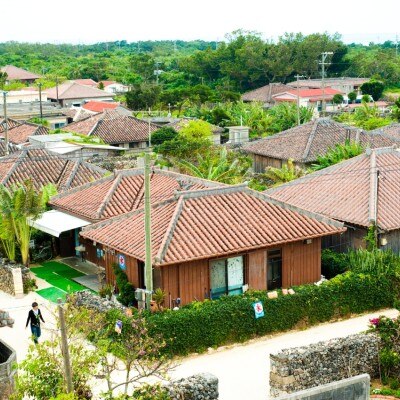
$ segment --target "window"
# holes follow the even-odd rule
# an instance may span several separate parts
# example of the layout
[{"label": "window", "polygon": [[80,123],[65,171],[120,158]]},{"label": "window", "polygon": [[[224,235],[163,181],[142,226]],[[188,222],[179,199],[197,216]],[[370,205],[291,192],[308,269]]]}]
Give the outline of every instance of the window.
[{"label": "window", "polygon": [[282,287],[282,253],[280,248],[276,250],[272,250],[267,252],[267,290],[277,289]]},{"label": "window", "polygon": [[129,148],[135,148],[139,147],[139,143],[137,142],[130,142],[129,144]]},{"label": "window", "polygon": [[213,299],[217,298],[224,294],[233,295],[242,293],[242,289],[244,282],[244,266],[243,255],[231,258],[223,259],[211,261],[210,265],[211,297]]}]

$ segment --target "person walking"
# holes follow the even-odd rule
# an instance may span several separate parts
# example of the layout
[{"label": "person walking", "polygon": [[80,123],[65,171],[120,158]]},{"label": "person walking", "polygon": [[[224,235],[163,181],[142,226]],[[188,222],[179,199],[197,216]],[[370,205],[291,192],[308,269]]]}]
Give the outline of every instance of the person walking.
[{"label": "person walking", "polygon": [[37,302],[33,302],[32,305],[32,309],[29,311],[27,320],[26,325],[26,329],[28,326],[30,322],[30,324],[31,330],[34,343],[38,345],[38,339],[41,335],[40,321],[45,322],[43,318]]}]

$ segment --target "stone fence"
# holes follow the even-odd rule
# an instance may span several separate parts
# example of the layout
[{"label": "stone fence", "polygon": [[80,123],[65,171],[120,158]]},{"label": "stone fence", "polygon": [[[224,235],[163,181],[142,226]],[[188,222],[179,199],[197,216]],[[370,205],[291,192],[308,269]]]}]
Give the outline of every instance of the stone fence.
[{"label": "stone fence", "polygon": [[5,263],[4,259],[0,259],[0,291],[3,291],[14,296],[22,296],[24,292],[24,288],[25,284],[30,278],[30,270],[22,265],[18,264]]},{"label": "stone fence", "polygon": [[4,342],[0,339],[0,399],[7,399],[11,392],[14,386],[14,376],[16,372],[12,365],[16,362],[16,355],[15,351]]},{"label": "stone fence", "polygon": [[72,302],[72,299],[77,306],[84,307],[90,309],[95,310],[101,313],[104,313],[112,309],[118,309],[125,312],[127,308],[117,301],[108,300],[99,296],[98,294],[94,293],[89,290],[83,290],[75,293],[71,295],[67,295],[67,300]]},{"label": "stone fence", "polygon": [[174,381],[166,386],[169,390],[169,394],[172,400],[190,399],[191,400],[219,400],[218,383],[218,379],[214,375],[206,373],[202,373],[178,380]]},{"label": "stone fence", "polygon": [[373,378],[379,376],[378,350],[380,338],[373,334],[359,334],[302,347],[286,349],[276,354],[270,354],[270,397],[275,397],[330,383],[358,375],[367,373]]}]

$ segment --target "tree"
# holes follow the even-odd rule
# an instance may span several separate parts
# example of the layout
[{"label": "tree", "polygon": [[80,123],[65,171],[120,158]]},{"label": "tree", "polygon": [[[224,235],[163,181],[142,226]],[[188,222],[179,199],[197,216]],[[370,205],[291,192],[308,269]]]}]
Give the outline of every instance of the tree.
[{"label": "tree", "polygon": [[99,82],[98,87],[98,89],[103,90],[104,90],[104,84],[101,80],[101,82]]},{"label": "tree", "polygon": [[363,94],[367,94],[372,96],[375,102],[376,101],[380,99],[383,93],[385,87],[383,83],[383,82],[376,80],[371,80],[368,82],[363,83],[360,88]]},{"label": "tree", "polygon": [[297,166],[295,166],[292,159],[288,159],[287,164],[283,164],[282,168],[268,167],[265,172],[264,175],[267,179],[272,182],[272,186],[278,186],[284,183],[289,182],[302,176],[306,174],[306,171]]},{"label": "tree", "polygon": [[356,101],[357,97],[357,93],[353,91],[354,92],[350,92],[348,95],[349,102],[352,104]]},{"label": "tree", "polygon": [[151,84],[140,84],[132,87],[125,95],[127,105],[129,109],[136,110],[146,110],[154,106],[158,102],[161,90],[160,86],[155,85]]},{"label": "tree", "polygon": [[213,150],[212,149],[205,154],[199,154],[195,163],[183,160],[178,165],[183,172],[197,177],[229,184],[235,184],[243,181],[249,170],[250,166],[250,160],[246,157],[239,157],[237,152],[227,151],[226,147],[223,147],[217,151]]},{"label": "tree", "polygon": [[[45,211],[47,203],[50,197],[56,193],[54,185],[50,184],[43,187],[38,191],[35,190],[32,181],[28,180],[22,184],[14,185],[9,188],[5,187],[4,185],[0,186],[0,211],[2,227],[6,227],[7,233],[2,237],[3,243],[8,243],[11,237],[15,238],[20,250],[23,264],[29,266],[29,244],[33,228],[27,222],[37,219]],[[8,256],[13,254],[10,248]],[[15,249],[14,251],[14,259],[15,257]]]},{"label": "tree", "polygon": [[361,98],[362,103],[370,103],[371,101],[371,96],[369,94],[365,94],[362,96],[362,100]]},{"label": "tree", "polygon": [[189,139],[209,139],[212,135],[212,127],[208,122],[200,120],[191,120],[185,125],[180,129],[179,134],[183,137]]},{"label": "tree", "polygon": [[178,133],[174,128],[167,126],[165,126],[155,131],[151,134],[151,139],[152,145],[160,145],[167,141],[171,141],[177,137]]},{"label": "tree", "polygon": [[[280,132],[291,128],[297,125],[297,108],[296,104],[292,103],[283,102],[278,104],[270,109],[268,113],[273,119],[269,129],[273,132]],[[310,121],[313,115],[313,110],[310,106],[309,108],[301,106],[300,109],[300,123],[302,124]]]},{"label": "tree", "polygon": [[1,72],[0,70],[0,89],[3,90],[7,80],[8,76],[6,72]]},{"label": "tree", "polygon": [[334,104],[338,105],[343,103],[344,99],[343,95],[339,94],[335,94],[333,97],[333,100],[332,100]]}]

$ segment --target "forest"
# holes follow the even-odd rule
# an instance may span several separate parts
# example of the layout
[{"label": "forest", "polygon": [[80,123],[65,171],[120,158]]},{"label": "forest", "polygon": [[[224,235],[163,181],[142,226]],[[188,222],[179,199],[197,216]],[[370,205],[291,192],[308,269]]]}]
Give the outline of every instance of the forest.
[{"label": "forest", "polygon": [[322,51],[333,52],[327,70],[327,76],[372,77],[383,81],[386,87],[396,88],[400,81],[400,59],[395,42],[373,43],[367,45],[343,43],[339,34],[320,33],[305,35],[298,33],[286,33],[276,41],[265,41],[258,33],[239,30],[225,36],[225,41],[218,42],[194,41],[147,41],[131,43],[120,41],[87,45],[57,44],[35,44],[12,42],[0,43],[0,65],[11,64],[43,75],[43,87],[54,85],[55,79],[61,80],[81,78],[91,78],[97,81],[109,79],[133,86],[132,109],[141,109],[160,104],[177,106],[187,100],[203,103],[236,100],[244,92],[272,82],[290,82],[298,73],[308,78],[320,78],[319,56]]}]

